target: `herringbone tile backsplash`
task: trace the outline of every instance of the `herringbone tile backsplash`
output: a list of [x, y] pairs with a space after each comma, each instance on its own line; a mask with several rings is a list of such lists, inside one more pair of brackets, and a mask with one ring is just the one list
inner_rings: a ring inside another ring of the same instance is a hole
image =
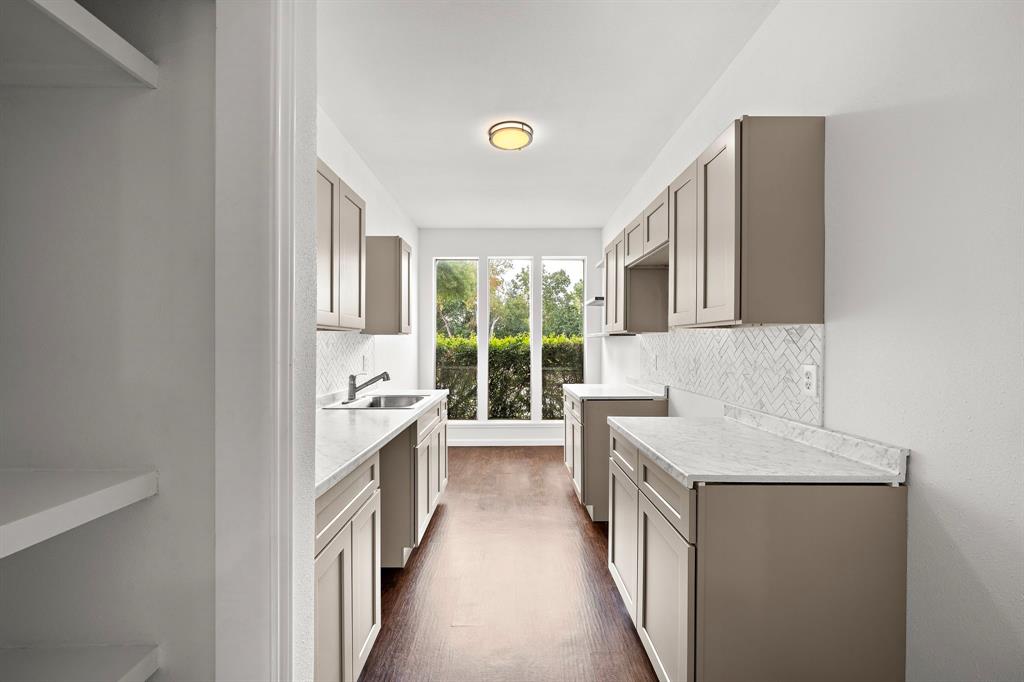
[[351, 332], [318, 331], [316, 335], [317, 339], [317, 351], [316, 394], [320, 396], [346, 390], [348, 375], [363, 372], [362, 359], [366, 355], [368, 364], [366, 372], [374, 373], [374, 336]]
[[[815, 425], [822, 424], [822, 405], [824, 330], [823, 325], [803, 325], [724, 329], [675, 329], [663, 334], [644, 334], [639, 337], [645, 353], [645, 371], [649, 380], [771, 414]], [[819, 384], [816, 398], [805, 395], [799, 389], [800, 366], [806, 364], [817, 364]]]

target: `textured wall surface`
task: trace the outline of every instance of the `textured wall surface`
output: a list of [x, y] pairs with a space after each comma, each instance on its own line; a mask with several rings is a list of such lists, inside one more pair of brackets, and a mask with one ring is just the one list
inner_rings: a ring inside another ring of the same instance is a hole
[[316, 396], [347, 390], [347, 376], [363, 372], [363, 357], [366, 357], [367, 367], [365, 371], [371, 374], [375, 373], [375, 337], [354, 332], [317, 331], [317, 340]]
[[[822, 325], [691, 330], [676, 329], [664, 334], [646, 334], [638, 337], [643, 351], [642, 376], [656, 382], [782, 417], [816, 425], [822, 424], [822, 406], [820, 385], [824, 342]], [[799, 379], [800, 367], [806, 363], [819, 366], [819, 390], [814, 398], [800, 392]]]

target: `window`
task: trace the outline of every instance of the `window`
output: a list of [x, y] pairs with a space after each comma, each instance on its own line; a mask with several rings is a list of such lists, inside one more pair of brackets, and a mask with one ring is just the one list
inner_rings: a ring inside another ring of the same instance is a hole
[[563, 419], [562, 385], [566, 383], [583, 383], [584, 339], [583, 319], [584, 289], [584, 261], [580, 259], [566, 259], [544, 258], [542, 272], [542, 341], [541, 360], [542, 382], [542, 419]]
[[531, 259], [488, 258], [488, 341], [488, 419], [527, 420], [531, 418], [531, 302], [530, 289]]
[[435, 314], [436, 334], [435, 357], [435, 387], [449, 389], [448, 407], [449, 417], [453, 419], [476, 419], [478, 409], [477, 386], [477, 279], [478, 260], [474, 259], [439, 259], [436, 263], [436, 293]]
[[576, 257], [519, 257], [491, 256], [478, 258], [436, 258], [435, 263], [435, 387], [449, 389], [449, 417], [454, 420], [534, 421], [563, 419], [562, 384], [584, 382], [585, 292], [585, 259]]

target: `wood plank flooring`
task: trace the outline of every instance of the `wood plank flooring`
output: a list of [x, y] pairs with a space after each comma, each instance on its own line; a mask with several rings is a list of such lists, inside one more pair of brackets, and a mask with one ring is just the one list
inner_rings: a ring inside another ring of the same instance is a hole
[[645, 681], [657, 679], [607, 570], [607, 524], [593, 524], [577, 501], [559, 447], [450, 448], [449, 484], [425, 538], [403, 570], [386, 570], [383, 579], [383, 626], [360, 680], [516, 681], [571, 680]]

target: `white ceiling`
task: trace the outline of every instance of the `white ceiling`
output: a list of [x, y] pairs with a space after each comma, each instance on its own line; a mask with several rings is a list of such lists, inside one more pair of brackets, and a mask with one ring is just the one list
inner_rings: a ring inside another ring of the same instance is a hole
[[[774, 1], [704, 2], [379, 2], [320, 0], [318, 16], [318, 97], [321, 106], [419, 227], [601, 227], [670, 137], [773, 8]], [[524, 119], [535, 127], [535, 142], [522, 152], [501, 152], [489, 146], [486, 135], [489, 124], [508, 118]]]

